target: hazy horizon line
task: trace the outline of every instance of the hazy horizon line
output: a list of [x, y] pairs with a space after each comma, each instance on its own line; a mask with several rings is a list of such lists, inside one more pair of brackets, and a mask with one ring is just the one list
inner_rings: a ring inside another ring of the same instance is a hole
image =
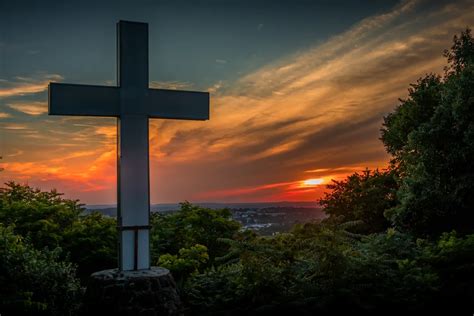
[[[268, 201], [246, 202], [192, 202], [188, 201], [192, 204], [216, 204], [221, 205], [236, 204], [240, 205], [251, 204], [314, 204], [319, 205], [318, 201]], [[80, 203], [87, 207], [100, 207], [98, 206], [105, 207], [115, 207], [118, 205], [115, 203], [108, 204], [106, 203], [96, 204], [92, 204]], [[187, 201], [183, 201], [184, 202], [177, 202], [155, 203], [151, 203], [150, 206], [157, 205], [178, 205]]]

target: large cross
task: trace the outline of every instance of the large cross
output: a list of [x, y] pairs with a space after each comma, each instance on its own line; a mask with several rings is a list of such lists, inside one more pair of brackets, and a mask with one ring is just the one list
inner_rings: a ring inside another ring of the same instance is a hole
[[117, 140], [118, 144], [117, 157], [117, 190], [119, 249], [119, 270], [150, 269], [149, 232], [150, 197], [149, 188], [149, 118], [204, 120], [209, 119], [209, 93], [158, 89], [149, 89], [148, 60], [148, 24], [134, 22], [120, 21], [117, 25], [117, 45], [118, 87], [49, 83], [49, 115], [102, 116], [117, 117]]

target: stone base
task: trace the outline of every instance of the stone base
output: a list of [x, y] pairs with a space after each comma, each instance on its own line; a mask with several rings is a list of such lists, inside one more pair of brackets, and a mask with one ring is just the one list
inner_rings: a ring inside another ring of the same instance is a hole
[[160, 267], [153, 267], [149, 270], [127, 271], [119, 271], [116, 269], [106, 270], [93, 273], [90, 277], [83, 302], [82, 315], [181, 315], [181, 302], [176, 289], [176, 285], [172, 276], [168, 270]]

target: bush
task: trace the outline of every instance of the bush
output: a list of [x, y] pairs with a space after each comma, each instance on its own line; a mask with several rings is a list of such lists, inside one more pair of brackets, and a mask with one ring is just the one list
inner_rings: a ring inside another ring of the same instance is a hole
[[0, 189], [0, 223], [13, 226], [14, 232], [24, 237], [28, 237], [32, 244], [39, 249], [46, 247], [54, 248], [62, 245], [65, 230], [70, 229], [83, 210], [82, 205], [76, 200], [63, 199], [61, 194], [54, 190], [46, 192], [13, 182], [7, 182], [5, 188]]
[[197, 244], [189, 248], [184, 248], [180, 249], [178, 255], [166, 254], [161, 255], [158, 261], [158, 265], [168, 269], [171, 271], [174, 277], [179, 283], [183, 280], [188, 276], [199, 271], [202, 271], [204, 266], [209, 260], [209, 256], [207, 252], [207, 247], [202, 245]]
[[117, 238], [116, 219], [107, 217], [96, 212], [90, 214], [81, 216], [63, 233], [63, 241], [61, 245], [67, 254], [69, 259], [78, 266], [78, 275], [82, 280], [86, 280], [91, 273], [98, 271], [117, 267]]
[[40, 251], [34, 248], [20, 236], [13, 234], [13, 228], [0, 225], [0, 310], [7, 315], [29, 314], [42, 315], [70, 315], [74, 313], [79, 305], [80, 292], [79, 280], [75, 278], [75, 267], [70, 263], [59, 260], [61, 249], [57, 248], [53, 250], [44, 249]]
[[233, 254], [238, 254], [238, 261], [231, 259], [221, 266], [191, 275], [184, 286], [184, 298], [191, 312], [195, 314], [225, 314], [229, 315], [279, 313], [312, 314], [317, 313], [395, 311], [423, 311], [456, 307], [468, 311], [474, 309], [474, 286], [471, 281], [474, 273], [474, 234], [461, 238], [453, 234], [445, 235], [436, 241], [416, 239], [409, 235], [391, 229], [385, 233], [364, 236], [346, 232], [348, 224], [340, 225], [325, 222], [300, 225], [293, 232], [270, 238], [258, 238], [246, 241], [227, 240]]
[[215, 258], [227, 254], [228, 246], [222, 243], [218, 242], [218, 238], [233, 238], [239, 231], [241, 227], [240, 223], [232, 219], [230, 210], [226, 209], [211, 209], [198, 206], [186, 202], [181, 204], [181, 208], [178, 212], [166, 215], [153, 213], [151, 219], [152, 228], [151, 233], [152, 261], [158, 262], [160, 255], [166, 254], [177, 255], [181, 249], [188, 249], [198, 244], [206, 247], [209, 258], [207, 266], [213, 265]]
[[57, 254], [61, 260], [70, 260], [78, 266], [78, 274], [84, 282], [92, 272], [117, 266], [117, 243], [116, 220], [97, 213], [85, 215], [84, 210], [78, 200], [63, 199], [62, 194], [54, 190], [46, 192], [13, 182], [8, 182], [0, 192], [0, 223], [11, 226], [15, 234], [22, 236], [30, 241], [31, 245], [37, 249], [42, 250], [46, 247], [53, 249], [59, 247], [63, 251]]

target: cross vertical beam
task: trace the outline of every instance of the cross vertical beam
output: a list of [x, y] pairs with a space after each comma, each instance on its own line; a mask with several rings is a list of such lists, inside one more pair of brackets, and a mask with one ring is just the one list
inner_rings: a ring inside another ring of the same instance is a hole
[[[125, 22], [121, 21], [117, 24], [118, 62], [118, 76], [117, 81], [120, 87], [120, 110], [121, 114], [118, 120], [117, 138], [118, 148], [117, 167], [118, 183], [117, 187], [118, 205], [118, 225], [123, 229], [119, 229], [119, 269], [126, 270], [148, 269], [150, 265], [149, 250], [149, 219], [150, 206], [149, 177], [149, 132], [148, 115], [137, 113], [137, 108], [142, 109], [146, 108], [146, 98], [148, 87], [148, 26], [144, 23]], [[136, 229], [139, 225], [142, 229]]]

